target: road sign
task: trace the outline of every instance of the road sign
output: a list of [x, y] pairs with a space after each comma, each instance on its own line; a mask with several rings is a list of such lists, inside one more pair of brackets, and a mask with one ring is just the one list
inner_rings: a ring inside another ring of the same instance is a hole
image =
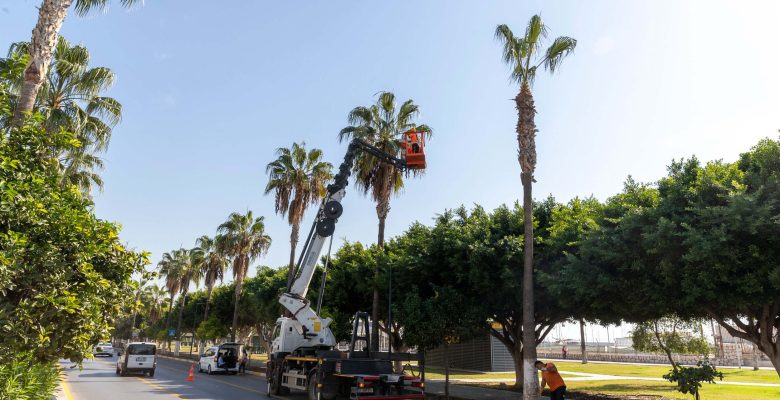
[[175, 336], [176, 332], [176, 329], [172, 328], [168, 330], [168, 336], [172, 337]]

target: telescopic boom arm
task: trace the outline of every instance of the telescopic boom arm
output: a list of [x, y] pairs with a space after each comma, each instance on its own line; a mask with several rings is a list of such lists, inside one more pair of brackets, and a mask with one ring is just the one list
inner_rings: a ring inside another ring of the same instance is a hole
[[[387, 153], [359, 139], [353, 139], [349, 144], [346, 154], [333, 183], [327, 187], [327, 194], [319, 209], [304, 245], [296, 266], [296, 277], [287, 290], [280, 298], [280, 303], [299, 321], [305, 326], [313, 321], [320, 321], [319, 316], [312, 310], [306, 297], [322, 248], [327, 238], [331, 236], [335, 229], [335, 225], [343, 210], [341, 203], [356, 156], [361, 152], [370, 154], [383, 162], [391, 165], [403, 171], [407, 169], [407, 165], [405, 161]], [[326, 328], [328, 322], [318, 330]], [[307, 327], [309, 331], [313, 331], [312, 327]]]

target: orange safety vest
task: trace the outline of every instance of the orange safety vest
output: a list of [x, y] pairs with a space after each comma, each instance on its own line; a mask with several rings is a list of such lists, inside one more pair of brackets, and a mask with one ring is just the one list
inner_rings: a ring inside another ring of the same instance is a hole
[[[560, 374], [559, 374], [557, 370], [554, 372], [546, 371], [542, 371], [542, 377], [550, 388], [551, 392], [555, 390], [562, 386], [566, 386]], [[552, 363], [547, 363], [546, 366], [548, 368], [556, 366]]]

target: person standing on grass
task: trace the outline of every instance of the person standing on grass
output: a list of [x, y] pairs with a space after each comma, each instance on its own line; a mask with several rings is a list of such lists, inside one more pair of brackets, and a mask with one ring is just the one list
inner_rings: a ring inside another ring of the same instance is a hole
[[567, 356], [568, 350], [566, 345], [563, 345], [562, 350], [562, 357], [563, 359], [567, 359]]
[[553, 363], [545, 363], [539, 360], [537, 360], [534, 365], [538, 370], [542, 371], [542, 379], [541, 381], [540, 392], [544, 389], [545, 385], [549, 386], [551, 391], [550, 396], [550, 400], [564, 400], [566, 386], [556, 367]]

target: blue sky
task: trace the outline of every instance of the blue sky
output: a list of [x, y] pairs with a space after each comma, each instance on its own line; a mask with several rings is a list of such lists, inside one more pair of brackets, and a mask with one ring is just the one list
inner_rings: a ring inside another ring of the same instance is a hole
[[[338, 165], [347, 147], [336, 139], [350, 108], [371, 103], [376, 92], [389, 89], [402, 99], [413, 98], [422, 111], [419, 121], [435, 128], [428, 149], [428, 171], [423, 178], [409, 181], [403, 193], [392, 201], [386, 236], [398, 234], [416, 220], [426, 223], [447, 208], [480, 204], [490, 209], [519, 199], [521, 192], [514, 134], [516, 85], [510, 82], [493, 31], [502, 22], [521, 32], [532, 14], [541, 13], [553, 36], [566, 35], [579, 39], [578, 48], [555, 76], [540, 74], [535, 85], [539, 157], [535, 198], [552, 194], [560, 200], [592, 195], [604, 199], [620, 190], [628, 174], [643, 182], [661, 177], [671, 159], [696, 155], [700, 158], [733, 160], [762, 137], [776, 137], [779, 120], [780, 57], [775, 52], [780, 5], [773, 2], [665, 1], [643, 2], [607, 1], [574, 2], [508, 1], [402, 1], [392, 2], [336, 1], [282, 2], [151, 0], [125, 11], [114, 0], [108, 12], [81, 18], [71, 13], [60, 32], [72, 42], [84, 44], [92, 54], [92, 65], [112, 68], [118, 80], [108, 93], [124, 104], [124, 120], [114, 131], [104, 170], [105, 190], [95, 197], [97, 215], [123, 224], [122, 237], [132, 248], [149, 250], [155, 263], [162, 252], [193, 244], [196, 236], [211, 234], [230, 212], [250, 210], [266, 217], [267, 229], [274, 240], [269, 255], [257, 263], [280, 266], [289, 255], [289, 226], [273, 212], [273, 197], [263, 195], [266, 167], [276, 148], [299, 140], [323, 149], [327, 160]], [[376, 238], [376, 214], [371, 200], [352, 190], [344, 200], [345, 212], [337, 228], [336, 237], [371, 242]], [[28, 38], [37, 16], [38, 0], [0, 0], [0, 47]]]

